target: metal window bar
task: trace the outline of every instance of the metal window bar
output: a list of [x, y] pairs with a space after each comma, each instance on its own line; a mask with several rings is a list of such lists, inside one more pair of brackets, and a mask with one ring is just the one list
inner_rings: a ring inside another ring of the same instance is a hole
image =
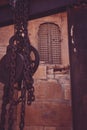
[[46, 62], [44, 63], [55, 64], [61, 64], [61, 34], [59, 26], [53, 23], [44, 23], [40, 25], [38, 34], [39, 38], [39, 42], [38, 49], [39, 47], [40, 60]]

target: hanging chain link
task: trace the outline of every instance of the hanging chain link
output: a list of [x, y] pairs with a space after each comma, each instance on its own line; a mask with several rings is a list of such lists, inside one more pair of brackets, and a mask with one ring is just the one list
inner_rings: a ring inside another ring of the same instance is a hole
[[[8, 126], [8, 130], [13, 130], [12, 126], [13, 128], [14, 118], [14, 100], [15, 102], [14, 95], [14, 91], [15, 93], [14, 88], [15, 81], [16, 69], [15, 71], [16, 65], [16, 49], [17, 51], [16, 47], [16, 45], [15, 47], [12, 43], [12, 45], [9, 45], [7, 49], [7, 51], [10, 50], [9, 56], [8, 61], [9, 59], [9, 65], [6, 66], [9, 66], [10, 70], [10, 75], [9, 80], [10, 80], [8, 84], [4, 86], [3, 100], [2, 105], [1, 119], [0, 122], [0, 130], [4, 130], [7, 129]], [[8, 124], [6, 127], [6, 123], [7, 117], [8, 119]], [[9, 116], [8, 118], [7, 115], [7, 108], [8, 110]]]
[[[17, 39], [17, 43], [19, 50], [22, 54], [24, 58], [24, 80], [26, 81], [26, 85], [28, 92], [28, 97], [27, 95], [28, 99], [26, 100], [28, 100], [28, 104], [31, 104], [31, 103], [34, 99], [34, 94], [33, 96], [34, 89], [33, 85], [32, 70], [32, 66], [31, 62], [32, 64], [31, 59], [32, 61], [30, 54], [31, 53], [30, 42], [28, 36], [27, 26], [28, 14], [29, 11], [28, 6], [30, 1], [28, 0], [23, 0], [19, 1], [16, 5], [15, 14], [15, 23], [16, 21], [15, 28], [15, 36], [16, 34], [18, 41]], [[29, 102], [30, 99], [30, 103]]]
[[[6, 116], [5, 116], [7, 112], [6, 108], [8, 107], [8, 124], [6, 129], [9, 130], [13, 130], [14, 128], [14, 119], [15, 121], [14, 115], [15, 109], [18, 103], [21, 103], [20, 118], [20, 122], [19, 126], [20, 130], [22, 130], [24, 129], [25, 121], [25, 111], [26, 99], [28, 105], [31, 105], [32, 101], [36, 100], [35, 99], [34, 92], [34, 88], [33, 84], [34, 82], [33, 77], [32, 77], [38, 66], [39, 62], [39, 58], [38, 53], [36, 49], [30, 45], [30, 41], [29, 40], [27, 26], [28, 22], [28, 16], [30, 4], [30, 0], [9, 0], [9, 2], [14, 12], [14, 36], [11, 37], [9, 41], [9, 46], [8, 44], [7, 50], [9, 62], [10, 73], [9, 80], [9, 84], [7, 85], [5, 85], [4, 90], [3, 100], [2, 107], [1, 119], [0, 130], [5, 130], [6, 118]], [[21, 87], [18, 86], [19, 85], [19, 81], [16, 81], [16, 73], [17, 61], [17, 54], [21, 54], [23, 58], [23, 66], [24, 64], [22, 78], [20, 84]], [[15, 95], [16, 94], [18, 89], [20, 90], [21, 88], [21, 95], [18, 99]], [[35, 61], [32, 61], [31, 52], [33, 52], [35, 56]], [[16, 82], [17, 82], [18, 85], [15, 86]]]
[[14, 120], [14, 110], [15, 106], [14, 101], [15, 101], [14, 96], [14, 90], [15, 92], [14, 87], [15, 82], [16, 70], [16, 51], [17, 49], [15, 45], [12, 45], [10, 57], [11, 59], [10, 70], [11, 68], [10, 73], [10, 92], [9, 97], [10, 95], [9, 100], [9, 105], [10, 103], [9, 107], [9, 111], [8, 124], [8, 130], [13, 130]]
[[24, 126], [25, 119], [24, 121], [25, 113], [25, 107], [26, 103], [25, 105], [26, 101], [26, 84], [24, 80], [21, 87], [21, 98], [22, 100], [21, 105], [21, 109], [20, 122], [19, 126], [20, 130], [23, 130]]

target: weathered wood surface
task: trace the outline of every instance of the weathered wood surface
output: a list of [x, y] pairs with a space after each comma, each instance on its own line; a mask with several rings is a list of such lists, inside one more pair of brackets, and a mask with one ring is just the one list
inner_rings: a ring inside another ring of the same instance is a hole
[[[71, 6], [71, 5], [79, 3], [81, 1], [87, 2], [85, 1], [87, 0], [31, 0], [31, 4], [30, 8], [29, 19], [33, 19], [38, 18], [45, 16], [50, 15], [63, 11], [65, 11], [67, 7]], [[8, 25], [13, 24], [13, 14], [10, 6], [9, 5], [9, 0], [1, 0], [0, 3], [0, 26], [4, 26]]]

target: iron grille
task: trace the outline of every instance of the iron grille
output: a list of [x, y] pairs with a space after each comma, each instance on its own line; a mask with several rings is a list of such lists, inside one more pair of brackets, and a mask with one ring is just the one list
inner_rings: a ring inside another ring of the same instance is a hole
[[40, 60], [46, 62], [44, 63], [53, 64], [61, 64], [61, 34], [59, 26], [53, 23], [44, 23], [40, 25], [38, 34], [39, 38], [39, 48]]

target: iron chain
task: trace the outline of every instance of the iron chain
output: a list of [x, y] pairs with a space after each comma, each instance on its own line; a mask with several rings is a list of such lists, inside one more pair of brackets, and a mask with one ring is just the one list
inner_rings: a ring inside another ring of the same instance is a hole
[[[28, 17], [30, 1], [28, 0], [9, 0], [9, 2], [12, 7], [14, 11], [14, 36], [10, 38], [8, 47], [7, 48], [7, 53], [9, 53], [8, 57], [9, 61], [9, 65], [8, 66], [10, 70], [9, 84], [8, 85], [4, 87], [4, 91], [2, 107], [1, 119], [1, 123], [0, 126], [1, 130], [5, 130], [6, 116], [5, 118], [6, 111], [6, 107], [9, 106], [8, 110], [8, 130], [13, 130], [14, 122], [15, 119], [14, 118], [15, 107], [16, 107], [18, 103], [21, 103], [20, 117], [20, 122], [19, 126], [20, 130], [22, 130], [24, 129], [25, 121], [25, 111], [26, 99], [28, 105], [31, 105], [32, 101], [36, 100], [35, 99], [34, 92], [34, 87], [33, 85], [34, 81], [32, 76], [36, 70], [38, 66], [39, 62], [39, 57], [37, 51], [30, 45], [30, 41], [29, 40], [27, 26], [28, 22]], [[21, 87], [19, 89], [19, 82], [18, 80], [18, 84], [15, 88], [16, 80], [16, 70], [17, 54], [21, 54], [23, 57], [23, 65], [24, 65], [22, 78], [20, 83]], [[15, 93], [18, 89], [20, 90], [21, 88], [21, 95], [18, 99], [15, 95]], [[37, 61], [37, 63], [32, 61], [31, 52], [33, 52]]]

